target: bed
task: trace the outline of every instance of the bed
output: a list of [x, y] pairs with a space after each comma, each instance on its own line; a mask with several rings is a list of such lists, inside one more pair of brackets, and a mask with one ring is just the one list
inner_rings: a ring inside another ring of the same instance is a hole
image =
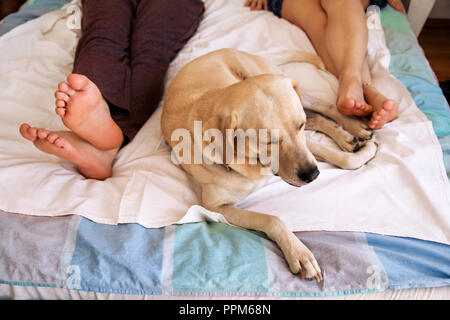
[[[238, 228], [213, 220], [173, 225], [157, 228], [147, 228], [137, 223], [102, 224], [78, 215], [50, 217], [17, 214], [12, 211], [0, 211], [0, 298], [11, 299], [259, 299], [450, 299], [450, 246], [443, 242], [365, 232], [347, 231], [304, 231], [295, 233], [314, 253], [326, 278], [322, 283], [300, 280], [298, 276], [291, 274], [278, 247], [261, 234]], [[432, 123], [434, 132], [440, 145], [447, 178], [450, 172], [450, 113], [448, 104], [426, 59], [405, 17], [387, 6], [380, 14], [387, 47], [390, 54], [389, 72], [405, 86], [417, 106]], [[69, 1], [62, 0], [44, 1], [27, 1], [18, 13], [8, 16], [0, 27], [0, 35], [7, 35], [13, 28], [52, 10], [58, 9]]]

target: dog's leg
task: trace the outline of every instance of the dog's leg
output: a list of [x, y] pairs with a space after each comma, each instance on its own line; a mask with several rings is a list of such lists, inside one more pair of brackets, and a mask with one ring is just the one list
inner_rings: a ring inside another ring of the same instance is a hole
[[375, 156], [377, 150], [377, 146], [375, 142], [369, 140], [361, 149], [356, 152], [347, 152], [327, 147], [317, 142], [307, 138], [307, 145], [309, 149], [313, 154], [316, 158], [330, 163], [335, 165], [343, 169], [353, 170], [359, 168], [365, 164]]
[[325, 118], [319, 114], [312, 112], [308, 111], [306, 112], [307, 116], [306, 129], [311, 130], [322, 132], [334, 140], [339, 147], [345, 151], [350, 152], [356, 152], [366, 143], [362, 142], [360, 143], [357, 138], [352, 135], [343, 129], [343, 127], [335, 122], [329, 119]]
[[275, 241], [282, 251], [289, 265], [290, 270], [294, 273], [300, 273], [301, 277], [314, 278], [319, 282], [323, 279], [321, 272], [316, 260], [310, 251], [287, 227], [278, 217], [260, 213], [240, 209], [230, 205], [224, 205], [213, 208], [208, 208], [209, 210], [221, 213], [225, 217], [229, 223], [239, 227], [264, 232], [271, 240]]
[[343, 126], [344, 129], [352, 135], [363, 141], [371, 139], [373, 133], [368, 126], [366, 122], [361, 119], [341, 114], [337, 109], [336, 106], [329, 104], [315, 101], [308, 106], [304, 107], [310, 110], [321, 114], [333, 120], [337, 123]]

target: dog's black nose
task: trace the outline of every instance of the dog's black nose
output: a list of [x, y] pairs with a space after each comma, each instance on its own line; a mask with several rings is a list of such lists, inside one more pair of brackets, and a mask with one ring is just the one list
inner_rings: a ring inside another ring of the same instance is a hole
[[314, 181], [318, 176], [320, 172], [319, 171], [316, 165], [312, 168], [310, 168], [303, 170], [299, 170], [298, 173], [298, 177], [303, 181], [308, 183]]

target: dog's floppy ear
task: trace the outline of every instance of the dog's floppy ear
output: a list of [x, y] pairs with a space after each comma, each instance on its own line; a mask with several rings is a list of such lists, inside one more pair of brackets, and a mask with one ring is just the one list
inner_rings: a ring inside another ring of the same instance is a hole
[[234, 144], [234, 140], [227, 140], [227, 130], [235, 131], [238, 126], [239, 117], [237, 111], [232, 111], [231, 115], [216, 114], [209, 119], [202, 125], [203, 131], [202, 133], [205, 140], [203, 140], [203, 159], [210, 164], [214, 163], [227, 165], [226, 150], [227, 141]]
[[224, 121], [223, 116], [217, 114], [208, 119], [205, 123], [202, 124], [202, 142], [203, 158], [206, 164], [210, 164], [215, 163], [220, 164], [224, 163], [225, 157], [224, 153], [225, 134], [224, 125]]
[[[230, 157], [233, 157], [233, 163], [235, 159], [236, 146], [236, 142], [234, 136], [229, 133], [235, 132], [238, 127], [239, 117], [237, 112], [234, 109], [231, 114], [225, 117], [223, 130], [222, 132], [224, 136], [224, 145], [223, 162], [229, 170], [229, 165]], [[228, 149], [233, 145], [233, 154], [228, 155], [229, 160], [227, 157], [227, 149], [229, 153], [232, 151]]]
[[295, 80], [291, 79], [292, 84], [293, 88], [296, 92], [301, 102], [302, 104], [303, 102], [301, 94], [298, 83]]
[[[225, 144], [224, 165], [227, 169], [229, 171], [233, 170], [251, 179], [260, 178], [262, 165], [258, 160], [259, 151], [258, 150], [257, 139], [250, 142], [250, 138], [243, 138], [245, 142], [244, 143], [243, 158], [240, 158], [238, 147], [239, 147], [238, 138], [239, 134], [245, 133], [242, 128], [239, 128], [239, 114], [235, 111], [225, 118]], [[229, 134], [226, 133], [226, 130], [229, 130]]]
[[[259, 151], [258, 147], [258, 143], [257, 130], [248, 129], [247, 131], [239, 127], [239, 116], [237, 112], [233, 111], [231, 115], [227, 117], [226, 122], [226, 131], [226, 152], [229, 153], [228, 156], [227, 162], [233, 158], [233, 164], [242, 164], [243, 157], [246, 162], [255, 164], [258, 160]], [[238, 149], [244, 145], [245, 150], [240, 150]], [[241, 152], [240, 156], [237, 152]], [[242, 144], [243, 140], [245, 142]]]

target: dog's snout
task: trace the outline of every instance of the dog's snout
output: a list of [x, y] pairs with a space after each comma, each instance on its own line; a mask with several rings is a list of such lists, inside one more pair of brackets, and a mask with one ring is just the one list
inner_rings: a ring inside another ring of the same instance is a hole
[[305, 170], [299, 170], [298, 172], [298, 176], [300, 179], [301, 180], [308, 183], [314, 181], [318, 176], [320, 172], [319, 171], [316, 165], [312, 168], [309, 168]]

